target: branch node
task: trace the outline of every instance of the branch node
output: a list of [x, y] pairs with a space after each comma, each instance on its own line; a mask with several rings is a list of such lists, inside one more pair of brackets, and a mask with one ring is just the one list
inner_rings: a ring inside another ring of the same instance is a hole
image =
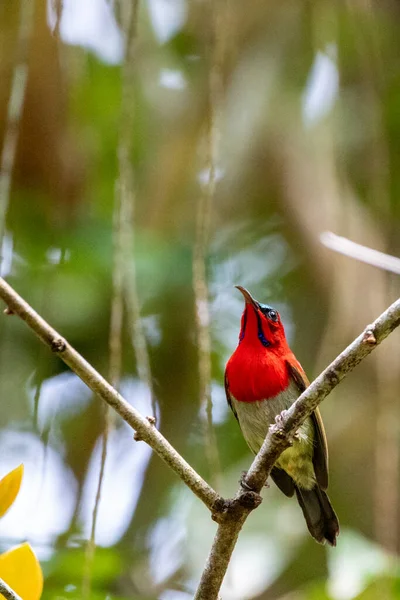
[[[153, 426], [155, 426], [156, 422], [156, 418], [153, 416], [145, 416], [146, 420]], [[137, 431], [134, 434], [133, 439], [136, 441], [143, 441], [143, 438], [141, 434]]]
[[243, 491], [238, 498], [238, 503], [243, 507], [247, 509], [253, 510], [256, 508], [262, 503], [262, 499], [261, 495], [256, 492], [252, 491]]
[[141, 435], [138, 431], [136, 431], [133, 436], [133, 439], [138, 442], [139, 441], [143, 441], [143, 439]]
[[251, 511], [257, 508], [262, 503], [262, 496], [256, 492], [249, 489], [241, 491], [235, 498], [226, 500], [221, 497], [216, 503], [215, 501], [211, 515], [212, 520], [220, 524], [229, 521], [236, 521], [242, 514], [244, 509]]
[[269, 427], [269, 431], [270, 431], [272, 435], [281, 440], [285, 438], [286, 434], [284, 430], [280, 424], [276, 423], [275, 424], [271, 424]]
[[51, 351], [55, 353], [61, 353], [65, 351], [67, 346], [65, 341], [64, 339], [60, 337], [61, 338], [53, 338], [50, 343]]
[[15, 314], [10, 307], [6, 307], [3, 312], [4, 312], [5, 315], [11, 316]]
[[373, 331], [372, 326], [368, 326], [364, 332], [362, 342], [365, 344], [372, 345], [376, 345], [377, 341]]
[[238, 482], [241, 486], [244, 491], [253, 491], [253, 490], [246, 482], [246, 477], [248, 472], [249, 471], [246, 470], [242, 471], [241, 476]]
[[220, 496], [214, 503], [212, 508], [211, 515], [212, 520], [218, 523], [221, 523], [228, 512], [231, 505], [231, 500], [226, 500]]

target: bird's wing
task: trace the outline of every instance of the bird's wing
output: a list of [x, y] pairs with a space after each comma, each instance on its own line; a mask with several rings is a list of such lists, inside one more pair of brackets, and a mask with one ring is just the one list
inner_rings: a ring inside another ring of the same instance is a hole
[[232, 402], [229, 390], [229, 387], [228, 380], [226, 372], [225, 371], [225, 376], [224, 381], [226, 396], [228, 404], [230, 407], [234, 415], [238, 422], [239, 422], [238, 416]]
[[286, 496], [291, 497], [293, 496], [295, 489], [295, 485], [293, 480], [284, 470], [277, 467], [273, 467], [271, 471], [271, 477], [276, 485]]
[[[326, 490], [328, 486], [328, 452], [327, 441], [324, 427], [319, 409], [318, 408], [311, 414], [311, 418], [315, 432], [315, 440], [313, 458], [313, 462], [315, 474], [318, 483], [322, 490]], [[299, 363], [295, 364], [288, 360], [285, 362], [287, 363], [290, 375], [301, 393], [308, 387], [309, 382]]]

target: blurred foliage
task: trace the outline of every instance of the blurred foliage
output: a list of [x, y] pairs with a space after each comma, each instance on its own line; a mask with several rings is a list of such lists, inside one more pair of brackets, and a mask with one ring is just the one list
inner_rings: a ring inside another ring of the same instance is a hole
[[[207, 179], [205, 144], [210, 71], [216, 67], [222, 90], [216, 107], [218, 134], [217, 187], [211, 208], [207, 267], [210, 296], [214, 419], [222, 469], [222, 493], [232, 495], [251, 458], [223, 396], [224, 364], [236, 345], [243, 302], [232, 286], [238, 282], [281, 311], [292, 348], [312, 378], [399, 294], [399, 278], [331, 252], [320, 244], [320, 234], [328, 230], [390, 254], [400, 256], [400, 117], [400, 5], [393, 0], [377, 2], [212, 2], [150, 0], [140, 3], [133, 95], [132, 163], [135, 183], [134, 254], [141, 314], [147, 341], [161, 431], [204, 477], [211, 479], [204, 446], [204, 416], [200, 410], [192, 263], [197, 204]], [[102, 373], [108, 374], [110, 305], [112, 300], [113, 218], [121, 124], [122, 1], [81, 3], [63, 0], [60, 22], [56, 25], [57, 2], [37, 0], [28, 56], [29, 73], [18, 143], [2, 255], [1, 274]], [[325, 550], [310, 539], [298, 507], [271, 486], [260, 509], [251, 515], [242, 533], [221, 595], [226, 600], [400, 599], [399, 568], [399, 332], [395, 333], [329, 397], [322, 408], [330, 446], [330, 494], [343, 528], [336, 550]], [[23, 460], [26, 478], [14, 508], [0, 523], [1, 546], [27, 539], [37, 552], [45, 570], [44, 599], [81, 598], [85, 543], [89, 535], [99, 468], [100, 439], [104, 426], [104, 408], [16, 318], [0, 318], [1, 472], [5, 473]], [[158, 458], [133, 441], [131, 433], [118, 422], [111, 438], [98, 524], [91, 598], [184, 600], [192, 597], [216, 528], [208, 514]], [[18, 59], [19, 2], [0, 5], [0, 140], [5, 137], [11, 80]], [[129, 325], [124, 316], [122, 392], [144, 415], [151, 412], [148, 389], [138, 378]], [[211, 32], [216, 22], [221, 54], [216, 65]]]

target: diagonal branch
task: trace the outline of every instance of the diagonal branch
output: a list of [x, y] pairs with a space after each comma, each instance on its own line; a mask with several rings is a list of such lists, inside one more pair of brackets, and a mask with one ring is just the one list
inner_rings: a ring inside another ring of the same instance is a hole
[[290, 445], [294, 435], [304, 421], [349, 372], [353, 369], [400, 324], [400, 299], [395, 302], [328, 366], [287, 411], [281, 414], [275, 425], [271, 426], [264, 442], [249, 470], [245, 482], [252, 491], [244, 491], [240, 488], [232, 500], [224, 500], [210, 487], [155, 428], [151, 420], [145, 418], [135, 409], [75, 350], [6, 283], [4, 279], [0, 278], [0, 296], [7, 305], [6, 313], [18, 315], [53, 352], [57, 354], [87, 385], [122, 417], [137, 433], [135, 437], [148, 443], [155, 451], [201, 500], [209, 508], [219, 525], [210, 554], [194, 600], [216, 600], [240, 531], [250, 512], [261, 503], [259, 494], [275, 462], [284, 449]]
[[240, 531], [251, 510], [259, 504], [261, 499], [258, 495], [266, 481], [274, 464], [279, 456], [289, 445], [299, 427], [304, 421], [351, 370], [355, 367], [400, 324], [400, 299], [394, 303], [326, 368], [288, 410], [281, 414], [275, 425], [271, 426], [264, 442], [258, 454], [255, 458], [246, 476], [245, 483], [254, 491], [245, 493], [240, 488], [233, 500], [225, 503], [225, 514], [217, 515], [220, 523], [194, 600], [216, 600]]
[[18, 315], [54, 353], [58, 355], [78, 376], [92, 391], [100, 397], [110, 406], [137, 432], [135, 439], [142, 440], [152, 447], [153, 449], [184, 482], [203, 503], [212, 511], [221, 504], [222, 499], [183, 458], [154, 426], [152, 419], [145, 418], [133, 407], [63, 338], [18, 295], [15, 291], [4, 279], [0, 277], [0, 296], [7, 305], [6, 313]]
[[381, 252], [377, 250], [357, 243], [347, 238], [335, 234], [329, 231], [325, 231], [320, 236], [320, 241], [328, 248], [339, 253], [373, 266], [396, 274], [400, 274], [400, 258]]
[[7, 600], [22, 600], [22, 599], [17, 593], [13, 591], [3, 579], [0, 579], [0, 592], [4, 597]]

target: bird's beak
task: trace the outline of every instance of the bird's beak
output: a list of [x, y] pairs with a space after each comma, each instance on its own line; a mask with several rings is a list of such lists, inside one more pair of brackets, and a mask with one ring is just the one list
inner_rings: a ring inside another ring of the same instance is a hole
[[252, 297], [248, 290], [244, 288], [241, 286], [234, 286], [243, 294], [245, 301], [245, 303], [248, 304], [252, 305], [257, 311], [259, 307], [259, 306], [257, 301]]

